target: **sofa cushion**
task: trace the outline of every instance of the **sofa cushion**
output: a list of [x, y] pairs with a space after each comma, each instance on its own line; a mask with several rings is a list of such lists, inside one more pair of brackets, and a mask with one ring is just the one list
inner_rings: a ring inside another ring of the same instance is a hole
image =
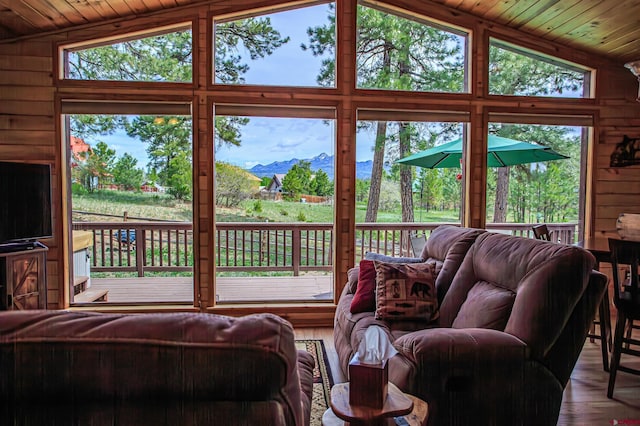
[[373, 252], [365, 252], [365, 260], [377, 261], [389, 263], [420, 263], [424, 260], [420, 257], [401, 257], [391, 256]]
[[[86, 402], [102, 402], [109, 404], [128, 402], [163, 404], [174, 401], [205, 402], [212, 406], [231, 405], [236, 411], [241, 404], [248, 410], [255, 409], [263, 414], [272, 413], [271, 424], [303, 425], [309, 422], [304, 416], [307, 383], [302, 383], [298, 371], [301, 366], [295, 346], [293, 328], [286, 320], [271, 314], [256, 314], [236, 318], [202, 313], [161, 313], [129, 314], [51, 311], [5, 311], [0, 314], [0, 365], [12, 365], [0, 377], [0, 400], [7, 402], [33, 399], [35, 394], [44, 401], [74, 401], [79, 406]], [[307, 357], [301, 365], [306, 365], [302, 380], [308, 380], [308, 368], [311, 362]], [[231, 412], [219, 410], [221, 417]]]
[[395, 321], [389, 322], [375, 319], [375, 309], [369, 312], [364, 312], [353, 314], [350, 311], [350, 305], [354, 295], [348, 292], [348, 288], [345, 287], [336, 307], [334, 326], [334, 342], [340, 363], [340, 367], [344, 374], [348, 376], [348, 364], [355, 353], [364, 334], [369, 326], [375, 325], [387, 330], [393, 342], [398, 337], [404, 334], [429, 327], [429, 323], [425, 321]]
[[[480, 293], [502, 289], [513, 292], [515, 296], [503, 330], [525, 342], [531, 350], [533, 359], [543, 359], [562, 331], [579, 299], [583, 294], [588, 282], [589, 274], [595, 263], [592, 255], [578, 247], [489, 232], [478, 237], [464, 259], [440, 307], [439, 326], [451, 327], [465, 304], [466, 319], [460, 321], [469, 324], [470, 312], [482, 312], [483, 306], [470, 306], [486, 302], [489, 297], [480, 297]], [[509, 298], [501, 298], [505, 304]], [[475, 299], [468, 298], [475, 293]], [[485, 284], [490, 283], [493, 288]]]
[[488, 328], [498, 330], [504, 330], [510, 314], [516, 294], [511, 290], [498, 287], [486, 282], [480, 282], [473, 287], [469, 292], [465, 301], [462, 305], [459, 312], [452, 325], [453, 328]]
[[350, 310], [352, 314], [364, 312], [373, 312], [376, 308], [375, 292], [376, 284], [376, 272], [374, 262], [370, 260], [362, 260], [360, 263], [359, 272], [356, 291], [350, 305]]
[[376, 276], [376, 318], [389, 321], [402, 320], [422, 320], [429, 321], [437, 316], [437, 300], [435, 286], [435, 268], [433, 263], [416, 263], [402, 264], [379, 262], [375, 262]]
[[435, 263], [436, 267], [436, 285], [439, 304], [441, 303], [450, 286], [454, 276], [459, 268], [467, 252], [478, 236], [486, 232], [486, 230], [474, 228], [467, 228], [454, 225], [441, 225], [432, 231], [421, 254], [421, 258], [425, 261]]

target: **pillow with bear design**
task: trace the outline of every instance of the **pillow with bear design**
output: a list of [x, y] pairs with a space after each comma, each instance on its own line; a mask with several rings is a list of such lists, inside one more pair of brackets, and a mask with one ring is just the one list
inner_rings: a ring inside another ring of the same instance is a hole
[[438, 315], [438, 309], [437, 294], [435, 286], [435, 265], [431, 263], [410, 263], [404, 264], [380, 262], [374, 261], [376, 273], [376, 307], [375, 318], [388, 321], [401, 320], [413, 320], [430, 321], [436, 319]]

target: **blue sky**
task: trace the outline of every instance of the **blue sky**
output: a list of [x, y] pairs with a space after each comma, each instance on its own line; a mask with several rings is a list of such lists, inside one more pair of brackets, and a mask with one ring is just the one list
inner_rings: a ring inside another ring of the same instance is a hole
[[[228, 162], [247, 169], [259, 163], [264, 164], [296, 158], [302, 159], [315, 157], [323, 152], [334, 156], [335, 146], [335, 126], [318, 119], [299, 119], [251, 117], [249, 124], [241, 128], [241, 146], [237, 147], [224, 146], [216, 149], [216, 160]], [[329, 7], [326, 3], [316, 6], [284, 11], [270, 14], [271, 24], [283, 36], [292, 38], [288, 43], [275, 50], [272, 55], [252, 61], [248, 53], [242, 48], [238, 53], [249, 66], [249, 70], [244, 76], [247, 84], [317, 87], [316, 78], [321, 66], [322, 58], [314, 57], [310, 51], [304, 51], [300, 48], [301, 43], [309, 44], [307, 28], [326, 25]], [[147, 162], [146, 145], [140, 141], [128, 138], [122, 130], [113, 135], [98, 137], [115, 149], [118, 156], [128, 153], [137, 158], [140, 167], [145, 167]], [[372, 159], [373, 134], [369, 133], [359, 132], [356, 147], [356, 161], [362, 161]]]
[[[242, 147], [228, 147], [216, 148], [216, 160], [228, 162], [248, 169], [257, 164], [267, 164], [277, 161], [287, 160], [295, 157], [300, 159], [311, 158], [323, 153], [334, 155], [335, 147], [335, 125], [319, 119], [296, 119], [251, 117], [249, 124], [242, 129]], [[310, 51], [304, 51], [300, 48], [301, 43], [309, 44], [308, 27], [324, 26], [328, 21], [327, 16], [329, 6], [325, 4], [316, 6], [286, 11], [270, 15], [272, 24], [282, 35], [291, 37], [290, 41], [278, 49], [268, 58], [249, 62], [249, 70], [245, 76], [247, 84], [318, 87], [316, 80], [323, 58], [313, 56]], [[371, 144], [367, 147], [365, 142], [359, 144], [358, 161], [372, 158]], [[240, 52], [243, 58], [248, 58], [248, 54]]]
[[[297, 119], [250, 117], [250, 123], [242, 128], [241, 147], [216, 147], [216, 160], [228, 162], [248, 169], [258, 163], [264, 164], [295, 158], [311, 158], [322, 153], [333, 155], [335, 150], [335, 125], [319, 119]], [[242, 49], [239, 53], [249, 66], [249, 70], [244, 76], [247, 84], [268, 84], [272, 85], [317, 87], [316, 77], [321, 66], [322, 58], [314, 57], [310, 51], [304, 51], [300, 48], [301, 43], [308, 44], [307, 28], [325, 25], [327, 21], [328, 4], [270, 14], [272, 26], [284, 36], [288, 36], [292, 39], [266, 58], [251, 61], [247, 52]], [[147, 157], [144, 144], [137, 140], [130, 139], [121, 131], [113, 135], [100, 137], [116, 150], [118, 157], [127, 152], [137, 158], [140, 166], [146, 165]], [[361, 142], [358, 147], [358, 162], [372, 158], [371, 142]]]

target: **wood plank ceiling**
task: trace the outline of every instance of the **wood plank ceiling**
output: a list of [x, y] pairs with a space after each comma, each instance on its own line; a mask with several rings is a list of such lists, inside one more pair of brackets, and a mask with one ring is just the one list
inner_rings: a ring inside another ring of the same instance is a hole
[[[431, 0], [435, 3], [443, 4], [451, 8], [464, 11], [489, 21], [507, 25], [541, 38], [577, 48], [623, 63], [640, 59], [640, 0]], [[112, 19], [131, 18], [150, 12], [207, 2], [201, 0], [0, 0], [0, 42]]]

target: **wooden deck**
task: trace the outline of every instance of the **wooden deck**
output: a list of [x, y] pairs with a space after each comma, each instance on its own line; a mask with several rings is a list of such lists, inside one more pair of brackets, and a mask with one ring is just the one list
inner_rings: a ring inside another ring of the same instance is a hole
[[[218, 303], [233, 302], [311, 301], [327, 301], [333, 299], [333, 275], [303, 275], [305, 276], [265, 277], [221, 277], [216, 280], [217, 286], [216, 291]], [[193, 280], [189, 277], [136, 277], [132, 278], [92, 278], [90, 290], [95, 291], [108, 290], [107, 303], [156, 303], [161, 302], [184, 303], [193, 303]]]

